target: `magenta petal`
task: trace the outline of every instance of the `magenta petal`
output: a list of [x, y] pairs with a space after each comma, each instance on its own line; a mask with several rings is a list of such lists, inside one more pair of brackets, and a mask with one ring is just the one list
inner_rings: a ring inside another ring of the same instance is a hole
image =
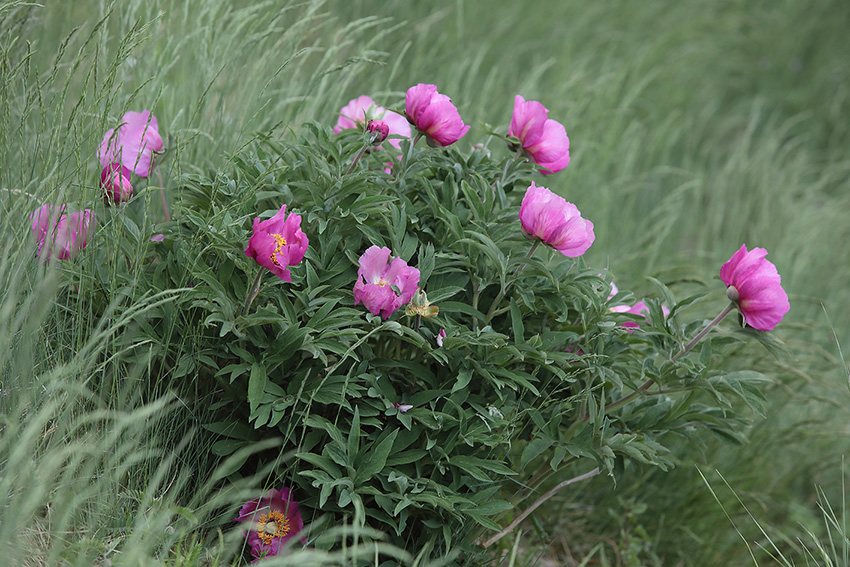
[[748, 252], [745, 244], [721, 267], [720, 275], [723, 282], [728, 286], [733, 286], [738, 292], [738, 307], [744, 318], [746, 324], [758, 330], [767, 331], [773, 330], [791, 308], [787, 294], [781, 286], [781, 279], [775, 266], [766, 259], [767, 251], [762, 248], [755, 248]]

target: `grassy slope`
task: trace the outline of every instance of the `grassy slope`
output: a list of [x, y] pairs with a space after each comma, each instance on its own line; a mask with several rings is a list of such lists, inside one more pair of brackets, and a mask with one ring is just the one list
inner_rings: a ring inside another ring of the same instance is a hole
[[[106, 9], [101, 1], [57, 2], [40, 9], [6, 5], [3, 47], [8, 63], [3, 76], [0, 187], [59, 201], [75, 193], [91, 194], [98, 171], [93, 155], [109, 117], [113, 124], [125, 109], [153, 108], [177, 152], [165, 170], [164, 183], [196, 168], [220, 167], [256, 131], [277, 128], [280, 136], [303, 120], [333, 121], [334, 112], [351, 97], [368, 92], [385, 104], [400, 105], [404, 89], [417, 82], [432, 82], [454, 99], [467, 123], [507, 127], [515, 94], [542, 101], [571, 134], [571, 167], [545, 182], [577, 205], [597, 225], [597, 239], [587, 261], [609, 267], [624, 286], [651, 293], [645, 274], [675, 280], [669, 268], [685, 263], [709, 281], [740, 242], [767, 247], [792, 298], [792, 311], [778, 333], [802, 353], [782, 366], [767, 358], [763, 363], [787, 384], [770, 392], [769, 417], [753, 430], [753, 444], [740, 450], [709, 442], [702, 454], [683, 456], [683, 466], [669, 476], [641, 470], [613, 494], [605, 480], [590, 487], [598, 514], [571, 528], [592, 537], [594, 531], [617, 530], [616, 522], [604, 520], [606, 507], [623, 512], [617, 498], [650, 504], [642, 519], [654, 541], [641, 556], [689, 554], [696, 565], [718, 563], [746, 552], [689, 462], [695, 459], [708, 471], [716, 466], [767, 520], [795, 534], [797, 520], [813, 521], [813, 482], [837, 486], [840, 455], [848, 445], [840, 402], [848, 400], [839, 373], [829, 362], [835, 351], [819, 302], [823, 301], [843, 344], [850, 336], [850, 297], [847, 286], [850, 231], [844, 219], [848, 203], [848, 73], [846, 27], [850, 13], [845, 3], [739, 2], [494, 2], [330, 1], [325, 3], [181, 2], [120, 2], [98, 28]], [[33, 315], [54, 333], [30, 352], [3, 359], [23, 386], [4, 402], [25, 408], [20, 391], [52, 363], [77, 364], [96, 323], [69, 311]], [[29, 256], [27, 235], [15, 220], [30, 213], [35, 201], [5, 190], [0, 196], [0, 224], [12, 266]], [[38, 276], [28, 259], [24, 274], [5, 267], [4, 283], [20, 276], [17, 299], [36, 297]], [[483, 129], [475, 128], [462, 143], [487, 142]], [[56, 384], [65, 384], [73, 370], [56, 373]], [[571, 504], [568, 498], [550, 507], [552, 514]], [[93, 515], [113, 506], [106, 497]], [[817, 395], [839, 402], [837, 406], [814, 400]], [[719, 291], [703, 307], [708, 316]], [[59, 48], [77, 25], [60, 59]], [[108, 379], [83, 366], [95, 381]], [[13, 301], [5, 283], [4, 306]], [[159, 426], [176, 418], [166, 412]]]

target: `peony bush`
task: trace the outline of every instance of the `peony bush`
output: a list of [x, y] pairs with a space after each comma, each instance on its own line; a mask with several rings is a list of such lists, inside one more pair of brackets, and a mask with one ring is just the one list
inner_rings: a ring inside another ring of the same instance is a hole
[[[742, 247], [720, 270], [715, 288], [681, 299], [657, 281], [657, 297], [638, 298], [613, 286], [611, 276], [583, 259], [604, 228], [583, 217], [567, 182], [570, 140], [541, 103], [516, 96], [513, 119], [489, 135], [491, 144], [462, 147], [472, 132], [453, 103], [433, 85], [419, 84], [406, 91], [405, 119], [362, 94], [323, 123], [309, 123], [282, 138], [262, 136], [219, 170], [174, 179], [154, 225], [151, 212], [134, 206], [164, 147], [151, 112], [127, 112], [120, 126], [106, 134], [98, 154], [107, 204], [125, 204], [101, 211], [109, 226], [121, 226], [127, 247], [145, 249], [144, 265], [119, 264], [96, 269], [91, 276], [105, 286], [114, 277], [132, 283], [128, 295], [182, 289], [180, 300], [147, 312], [132, 340], [147, 344], [151, 384], [169, 383], [186, 401], [214, 398], [218, 421], [202, 424], [219, 438], [212, 449], [220, 456], [233, 456], [231, 476], [268, 471], [269, 484], [239, 510], [227, 511], [231, 528], [245, 534], [244, 559], [256, 561], [305, 546], [332, 546], [319, 537], [323, 529], [348, 523], [371, 527], [413, 554], [469, 558], [486, 554], [546, 500], [546, 488], [570, 486], [602, 473], [613, 483], [639, 466], [673, 467], [667, 440], [674, 436], [696, 439], [708, 432], [741, 441], [748, 416], [761, 408], [761, 373], [722, 364], [727, 351], [776, 327], [789, 308], [777, 271], [763, 249]], [[110, 243], [85, 222], [45, 205], [32, 215], [35, 256], [73, 261], [74, 254], [100, 254]], [[712, 322], [705, 321], [692, 304], [725, 291], [730, 303]], [[279, 439], [277, 449], [256, 454], [239, 450], [264, 439]], [[712, 331], [736, 307], [743, 318]], [[107, 303], [91, 297], [92, 311], [107, 310]], [[120, 350], [125, 365], [134, 362], [129, 349]]]

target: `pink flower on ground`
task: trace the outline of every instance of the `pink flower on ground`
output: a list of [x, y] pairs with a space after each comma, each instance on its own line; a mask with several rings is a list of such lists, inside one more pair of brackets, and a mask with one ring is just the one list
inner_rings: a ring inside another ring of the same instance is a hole
[[774, 264], [766, 260], [767, 250], [758, 247], [748, 252], [745, 243], [722, 267], [720, 273], [721, 280], [730, 288], [727, 293], [737, 304], [746, 324], [758, 330], [772, 331], [790, 309], [788, 297], [781, 285], [781, 279]]
[[158, 131], [157, 119], [146, 109], [143, 113], [130, 111], [124, 114], [121, 125], [118, 130], [112, 129], [108, 130], [102, 141], [98, 151], [98, 155], [101, 165], [105, 167], [110, 164], [116, 162], [121, 164], [141, 177], [148, 177], [152, 168], [153, 154], [162, 150], [163, 142]]
[[291, 274], [287, 267], [297, 265], [303, 259], [309, 244], [309, 240], [300, 228], [301, 216], [297, 214], [286, 215], [286, 204], [272, 218], [265, 221], [255, 218], [253, 222], [253, 232], [245, 252], [247, 256], [254, 258], [257, 263], [271, 271], [284, 281], [291, 282]]
[[468, 132], [470, 126], [464, 124], [456, 108], [449, 97], [438, 93], [435, 85], [421, 83], [408, 89], [406, 96], [406, 113], [409, 119], [420, 131], [429, 136], [430, 139], [442, 146], [447, 146], [456, 142]]
[[392, 258], [390, 249], [385, 247], [378, 247], [373, 245], [360, 257], [358, 275], [353, 291], [356, 305], [361, 302], [374, 315], [380, 314], [386, 320], [395, 310], [409, 302], [417, 290], [420, 274], [419, 270], [408, 266], [406, 262], [399, 258]]
[[107, 204], [113, 204], [124, 203], [130, 200], [133, 194], [133, 188], [130, 179], [131, 172], [124, 166], [118, 163], [111, 163], [104, 168], [101, 175], [101, 186], [104, 191], [104, 199]]
[[548, 110], [540, 103], [536, 101], [526, 101], [521, 95], [516, 95], [514, 110], [508, 134], [519, 139], [523, 149], [529, 154], [537, 165], [541, 166], [541, 172], [545, 174], [551, 174], [567, 167], [570, 161], [569, 150], [569, 141], [564, 126], [560, 123], [548, 117]]
[[[295, 537], [303, 530], [303, 522], [297, 502], [293, 499], [289, 488], [283, 486], [280, 490], [272, 489], [261, 498], [256, 498], [248, 501], [241, 508], [238, 517], [233, 520], [249, 525], [246, 539], [251, 547], [251, 554], [256, 560], [262, 557], [277, 556], [286, 542]], [[302, 544], [306, 544], [306, 538], [301, 537]]]
[[[335, 134], [345, 129], [363, 128], [370, 121], [381, 121], [387, 125], [388, 129], [387, 135], [396, 135], [410, 138], [411, 134], [410, 125], [405, 117], [395, 112], [390, 111], [378, 105], [368, 96], [362, 95], [352, 100], [340, 110], [340, 115], [333, 130]], [[397, 138], [391, 138], [387, 141], [397, 150], [400, 146], [401, 140]]]
[[61, 260], [70, 259], [86, 246], [88, 239], [93, 233], [96, 227], [96, 218], [93, 212], [88, 209], [70, 214], [65, 214], [66, 204], [58, 208], [46, 203], [31, 214], [32, 230], [38, 246], [37, 255], [43, 264], [47, 264], [52, 257]]
[[[634, 306], [622, 305], [617, 305], [609, 308], [609, 312], [626, 313], [640, 315], [645, 318], [649, 315], [649, 308], [644, 301], [638, 301]], [[631, 333], [636, 328], [640, 328], [640, 323], [636, 321], [627, 321], [620, 324], [620, 326], [629, 328], [626, 330]], [[662, 306], [662, 311], [665, 317], [671, 312], [666, 306]]]
[[591, 245], [595, 238], [592, 222], [583, 218], [576, 206], [544, 187], [537, 187], [532, 181], [522, 201], [519, 216], [524, 231], [556, 249], [567, 257], [580, 257]]

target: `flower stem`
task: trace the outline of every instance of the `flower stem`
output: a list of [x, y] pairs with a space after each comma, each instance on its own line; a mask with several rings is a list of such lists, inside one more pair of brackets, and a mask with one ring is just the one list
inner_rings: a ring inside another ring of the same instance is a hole
[[504, 288], [501, 289], [488, 310], [486, 317], [486, 322], [490, 321], [496, 307], [503, 298], [508, 288], [516, 279], [521, 269], [525, 266], [527, 261], [532, 255], [539, 245], [541, 241], [538, 238], [534, 243], [524, 259], [521, 262]]
[[171, 218], [169, 212], [165, 192], [163, 187], [162, 189], [162, 178], [161, 173], [158, 168], [156, 171], [160, 187], [161, 201], [166, 222], [171, 222]]
[[355, 167], [367, 150], [367, 149], [371, 147], [371, 143], [367, 141], [358, 152], [353, 159], [351, 164], [348, 169], [344, 174], [347, 175], [351, 174]]
[[502, 531], [485, 541], [482, 545], [486, 548], [496, 542], [509, 533], [537, 508], [564, 488], [581, 481], [594, 477], [600, 473], [600, 469], [597, 467], [588, 472], [566, 480], [560, 483], [548, 491], [531, 505], [506, 527]]
[[265, 269], [261, 268], [258, 273], [250, 289], [245, 301], [242, 311], [243, 314], [247, 314], [249, 308], [255, 298], [258, 294], [261, 286], [261, 280], [265, 273]]
[[[711, 329], [715, 326], [730, 312], [737, 306], [733, 301], [710, 322], [686, 345], [677, 353], [669, 359], [672, 361], [676, 361], [688, 352], [706, 336]], [[632, 399], [640, 392], [647, 390], [652, 384], [654, 380], [650, 379], [645, 382], [636, 390], [610, 403], [605, 406], [605, 412], [612, 410], [623, 405]], [[590, 416], [585, 416], [585, 422]]]

